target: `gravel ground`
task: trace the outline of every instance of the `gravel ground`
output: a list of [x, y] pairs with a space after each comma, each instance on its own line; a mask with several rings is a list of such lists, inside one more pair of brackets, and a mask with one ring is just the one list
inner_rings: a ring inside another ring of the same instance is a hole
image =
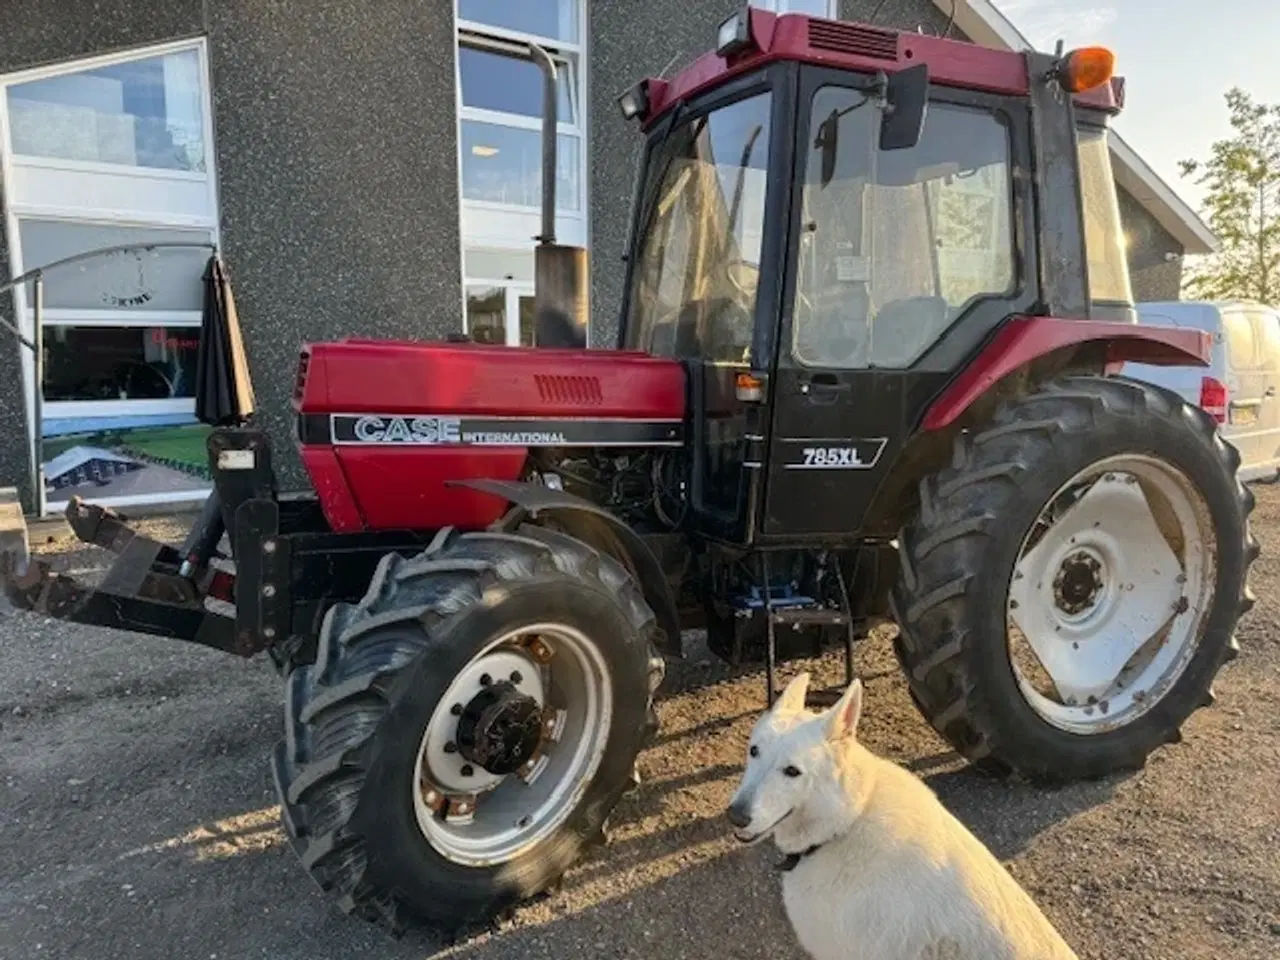
[[[5, 660], [0, 687], [0, 958], [272, 958], [276, 960], [454, 957], [493, 960], [637, 957], [802, 960], [783, 918], [768, 849], [736, 849], [720, 817], [736, 779], [747, 733], [763, 702], [759, 673], [730, 674], [697, 645], [687, 663], [672, 667], [662, 710], [663, 733], [641, 761], [647, 787], [619, 808], [610, 846], [574, 869], [559, 896], [524, 909], [502, 930], [445, 949], [419, 931], [397, 941], [340, 914], [308, 880], [282, 841], [266, 758], [280, 730], [279, 684], [269, 666], [167, 642], [0, 613]], [[1274, 960], [1280, 952], [1280, 547], [1280, 488], [1260, 487], [1256, 519], [1264, 553], [1253, 569], [1259, 604], [1240, 627], [1243, 655], [1217, 683], [1218, 703], [1189, 722], [1184, 743], [1161, 750], [1142, 774], [1052, 791], [990, 780], [966, 771], [911, 707], [884, 636], [873, 637], [860, 650], [859, 669], [869, 686], [864, 738], [871, 748], [914, 769], [1011, 868], [1083, 957], [1110, 960], [1177, 958]], [[102, 556], [56, 541], [40, 545], [67, 569], [92, 569]], [[806, 665], [830, 682], [840, 676], [835, 659]], [[153, 519], [148, 532], [167, 538], [181, 535], [174, 523]]]

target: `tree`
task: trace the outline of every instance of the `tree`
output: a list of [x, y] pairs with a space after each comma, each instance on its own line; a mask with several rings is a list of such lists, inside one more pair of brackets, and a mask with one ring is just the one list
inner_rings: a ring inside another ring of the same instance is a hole
[[1225, 94], [1233, 136], [1213, 143], [1207, 161], [1186, 160], [1180, 163], [1183, 176], [1192, 176], [1208, 190], [1203, 210], [1209, 225], [1221, 240], [1224, 248], [1188, 273], [1183, 290], [1191, 298], [1212, 300], [1245, 299], [1271, 304], [1280, 303], [1280, 105], [1260, 104], [1238, 87]]

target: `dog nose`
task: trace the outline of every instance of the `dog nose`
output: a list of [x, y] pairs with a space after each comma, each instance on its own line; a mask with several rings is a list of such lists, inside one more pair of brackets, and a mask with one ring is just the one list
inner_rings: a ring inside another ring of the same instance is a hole
[[747, 827], [750, 823], [752, 818], [750, 813], [745, 804], [739, 803], [734, 803], [729, 806], [727, 813], [727, 817], [732, 826], [739, 829]]

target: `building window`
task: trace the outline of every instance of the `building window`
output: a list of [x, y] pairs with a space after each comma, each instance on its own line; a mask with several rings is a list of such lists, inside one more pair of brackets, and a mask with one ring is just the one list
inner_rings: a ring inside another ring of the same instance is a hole
[[[218, 220], [206, 49], [202, 40], [51, 66], [0, 78], [0, 122], [10, 266], [13, 276], [78, 253], [132, 243], [218, 243]], [[131, 504], [202, 498], [209, 492], [205, 428], [194, 420], [193, 381], [207, 249], [164, 249], [104, 255], [46, 274], [43, 314], [44, 363], [41, 446], [47, 510], [59, 511], [72, 494], [102, 503]], [[14, 291], [20, 325], [29, 336], [35, 323], [28, 288]], [[23, 365], [29, 424], [34, 366], [24, 350]]]
[[202, 173], [206, 168], [200, 59], [196, 50], [184, 51], [13, 84], [6, 89], [12, 151], [18, 157], [54, 159]]
[[839, 0], [752, 0], [750, 5], [780, 14], [789, 13], [800, 13], [816, 17], [839, 19]]
[[487, 342], [528, 343], [531, 336], [533, 238], [539, 233], [542, 196], [542, 131], [544, 84], [542, 71], [529, 54], [530, 42], [547, 51], [557, 65], [557, 126], [556, 229], [559, 242], [586, 246], [586, 124], [584, 16], [583, 0], [457, 0], [459, 153], [466, 331]]

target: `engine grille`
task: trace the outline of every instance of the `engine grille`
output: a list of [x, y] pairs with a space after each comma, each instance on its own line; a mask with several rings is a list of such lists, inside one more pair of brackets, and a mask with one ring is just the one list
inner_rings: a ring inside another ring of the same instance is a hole
[[545, 402], [577, 404], [589, 406], [603, 404], [603, 396], [598, 378], [591, 376], [580, 376], [536, 374], [534, 380], [541, 397]]
[[893, 61], [898, 60], [898, 36], [895, 32], [846, 23], [814, 19], [809, 21], [808, 41], [811, 48]]

